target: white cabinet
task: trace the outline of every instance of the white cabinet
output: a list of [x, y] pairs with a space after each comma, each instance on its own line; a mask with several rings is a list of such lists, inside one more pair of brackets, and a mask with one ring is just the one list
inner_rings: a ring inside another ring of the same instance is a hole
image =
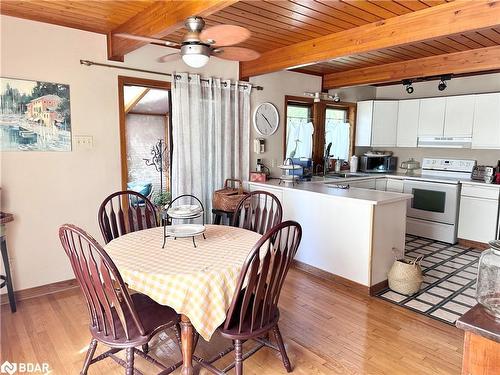
[[387, 185], [387, 178], [379, 178], [375, 180], [375, 190], [386, 191]]
[[413, 99], [411, 100], [403, 100], [399, 101], [397, 121], [397, 139], [396, 143], [397, 147], [417, 147], [417, 136], [420, 105], [420, 99]]
[[396, 146], [397, 130], [398, 106], [398, 101], [374, 101], [373, 106], [372, 135], [371, 142], [371, 146], [376, 147], [392, 147]]
[[357, 103], [356, 131], [355, 146], [371, 146], [372, 127], [373, 111], [373, 101], [362, 101]]
[[367, 147], [371, 146], [376, 147], [392, 147], [396, 146], [397, 119], [398, 113], [398, 101], [387, 101], [363, 101], [357, 103], [357, 110], [356, 133], [355, 145]]
[[483, 94], [475, 96], [475, 104], [472, 139], [472, 149], [500, 149], [500, 93], [494, 93], [492, 94]]
[[473, 95], [464, 95], [460, 96], [446, 97], [446, 105], [443, 136], [447, 137], [471, 137], [474, 117], [474, 104], [475, 100]]
[[499, 204], [499, 187], [494, 187], [482, 186], [463, 184], [460, 205], [458, 233], [458, 238], [485, 243], [495, 239], [497, 234], [497, 228]]
[[401, 179], [393, 179], [389, 178], [388, 180], [387, 178], [386, 191], [388, 191], [402, 193], [403, 193], [404, 185], [404, 181]]
[[420, 104], [418, 127], [418, 136], [442, 136], [443, 134], [445, 113], [446, 101], [446, 97], [439, 97], [437, 98], [431, 98], [421, 99]]
[[376, 185], [374, 178], [369, 180], [357, 181], [350, 182], [348, 183], [350, 187], [360, 188], [367, 189], [375, 189]]

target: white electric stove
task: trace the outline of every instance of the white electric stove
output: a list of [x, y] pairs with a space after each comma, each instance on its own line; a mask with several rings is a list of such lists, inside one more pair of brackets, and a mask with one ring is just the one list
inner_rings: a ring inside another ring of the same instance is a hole
[[[460, 187], [459, 180], [470, 178], [473, 169], [476, 164], [476, 160], [432, 158], [424, 158], [422, 162], [422, 174], [418, 180], [404, 179], [404, 193], [413, 194], [413, 198], [408, 201], [407, 216], [407, 233], [453, 244], [457, 242], [457, 230], [460, 194]], [[439, 178], [439, 181], [426, 181], [425, 177]]]

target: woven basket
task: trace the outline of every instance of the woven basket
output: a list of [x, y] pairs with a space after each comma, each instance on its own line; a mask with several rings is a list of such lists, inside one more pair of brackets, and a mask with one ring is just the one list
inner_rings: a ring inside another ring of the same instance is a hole
[[[247, 193], [243, 191], [242, 181], [238, 179], [226, 179], [224, 184], [224, 188], [219, 190], [214, 191], [213, 196], [213, 200], [212, 205], [214, 209], [223, 211], [228, 212], [234, 212], [241, 200], [242, 200], [246, 197]], [[234, 182], [235, 187], [229, 187], [227, 182]]]
[[399, 260], [396, 259], [388, 273], [388, 281], [390, 289], [401, 294], [408, 295], [412, 295], [416, 293], [420, 290], [423, 280], [422, 272], [420, 262], [423, 258], [423, 256], [419, 256], [411, 261]]

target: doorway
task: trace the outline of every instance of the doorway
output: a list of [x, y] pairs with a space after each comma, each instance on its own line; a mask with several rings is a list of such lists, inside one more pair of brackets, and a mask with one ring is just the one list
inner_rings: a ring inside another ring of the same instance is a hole
[[162, 203], [161, 196], [170, 192], [171, 160], [171, 118], [170, 114], [171, 104], [170, 82], [166, 82], [129, 77], [118, 76], [119, 88], [120, 134], [121, 162], [122, 190], [131, 190], [139, 192], [149, 198], [154, 202]]

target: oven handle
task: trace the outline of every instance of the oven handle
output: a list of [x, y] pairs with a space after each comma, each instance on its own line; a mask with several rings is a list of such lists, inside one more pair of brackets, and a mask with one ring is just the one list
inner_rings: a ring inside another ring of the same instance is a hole
[[[404, 180], [403, 189], [405, 193], [411, 193], [413, 188], [418, 188], [428, 190], [433, 190], [440, 191], [448, 193], [458, 193], [459, 186], [456, 184], [439, 183], [433, 182], [416, 181]], [[436, 189], [431, 189], [434, 187]]]

